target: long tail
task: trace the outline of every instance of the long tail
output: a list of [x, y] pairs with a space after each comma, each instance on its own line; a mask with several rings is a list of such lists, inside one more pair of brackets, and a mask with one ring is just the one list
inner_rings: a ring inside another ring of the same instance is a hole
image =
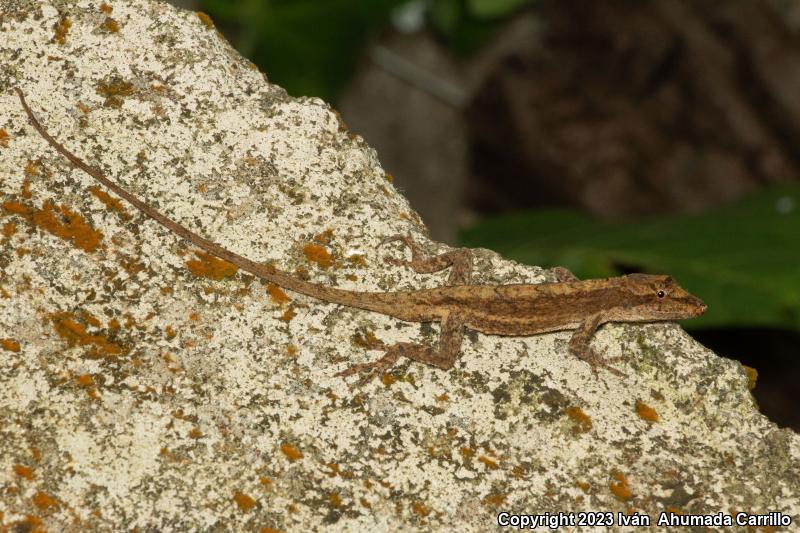
[[375, 293], [351, 291], [310, 283], [297, 278], [270, 265], [257, 263], [228, 250], [188, 229], [159, 212], [110, 180], [96, 168], [89, 165], [68, 150], [47, 132], [35, 116], [26, 101], [23, 93], [19, 88], [15, 88], [24, 109], [32, 125], [47, 142], [74, 165], [91, 176], [146, 215], [181, 237], [217, 257], [233, 264], [243, 270], [286, 289], [325, 301], [392, 315], [392, 304], [384, 297], [385, 293]]

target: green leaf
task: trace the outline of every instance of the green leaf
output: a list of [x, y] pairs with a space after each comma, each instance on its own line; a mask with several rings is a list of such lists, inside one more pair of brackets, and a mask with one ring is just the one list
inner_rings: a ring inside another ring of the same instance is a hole
[[601, 222], [571, 211], [553, 210], [519, 213], [486, 220], [462, 234], [462, 241], [465, 246], [491, 248], [507, 257], [526, 263], [549, 267], [560, 265], [569, 268], [580, 278], [605, 277], [632, 271], [670, 274], [685, 288], [705, 301], [710, 308], [705, 316], [685, 323], [690, 327], [730, 326], [734, 325], [767, 326], [800, 329], [800, 185], [790, 185], [764, 190], [735, 204], [696, 215], [667, 216], [626, 222]]

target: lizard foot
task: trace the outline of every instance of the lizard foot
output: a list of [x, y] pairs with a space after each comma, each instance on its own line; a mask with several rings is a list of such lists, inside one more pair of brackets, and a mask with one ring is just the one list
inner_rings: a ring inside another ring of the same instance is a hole
[[391, 368], [397, 361], [401, 354], [399, 350], [392, 350], [391, 346], [382, 357], [375, 361], [368, 363], [364, 363], [353, 365], [346, 369], [335, 374], [335, 376], [339, 376], [344, 377], [356, 374], [360, 374], [363, 376], [356, 383], [357, 386], [363, 386], [374, 378], [383, 374]]
[[363, 385], [375, 377], [384, 374], [394, 365], [401, 356], [445, 370], [452, 368], [461, 346], [464, 328], [463, 320], [457, 315], [450, 315], [442, 321], [440, 340], [440, 346], [436, 349], [426, 345], [403, 342], [395, 343], [387, 347], [383, 356], [374, 362], [357, 364], [350, 367], [336, 374], [338, 376], [347, 376], [355, 374], [363, 374], [362, 379], [357, 382], [357, 386]]
[[471, 281], [471, 275], [473, 259], [471, 250], [466, 248], [456, 248], [435, 256], [426, 256], [414, 239], [409, 235], [397, 234], [382, 240], [381, 245], [396, 241], [402, 241], [410, 250], [413, 258], [409, 261], [384, 256], [384, 262], [397, 266], [405, 266], [417, 273], [435, 273], [450, 267], [451, 271], [447, 281], [447, 285], [469, 285]]
[[389, 243], [398, 241], [402, 241], [412, 252], [420, 253], [419, 247], [414, 239], [409, 235], [399, 234], [395, 234], [382, 240], [379, 246], [382, 246]]
[[385, 263], [397, 266], [411, 266], [415, 260], [419, 260], [423, 255], [416, 241], [409, 235], [396, 234], [383, 239], [379, 245], [379, 247], [383, 246], [389, 243], [399, 241], [404, 243], [407, 248], [412, 252], [412, 261], [408, 261], [391, 257], [392, 256], [384, 256], [384, 261]]
[[580, 281], [570, 270], [565, 267], [561, 266], [557, 266], [549, 269], [551, 273], [555, 276], [558, 282], [567, 282]]
[[628, 378], [627, 374], [610, 365], [612, 363], [623, 360], [625, 357], [617, 357], [609, 358], [598, 355], [593, 349], [589, 353], [579, 358], [590, 365], [594, 375], [598, 377], [598, 368], [602, 368], [611, 373], [619, 377]]

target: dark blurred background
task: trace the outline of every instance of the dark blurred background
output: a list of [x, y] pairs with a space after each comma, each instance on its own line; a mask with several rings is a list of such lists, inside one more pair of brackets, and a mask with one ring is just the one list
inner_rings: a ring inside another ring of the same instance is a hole
[[789, 0], [604, 1], [550, 0], [175, 0], [176, 5], [208, 13], [230, 42], [293, 96], [319, 96], [336, 106], [351, 129], [377, 150], [384, 167], [423, 218], [433, 238], [450, 244], [491, 248], [513, 259], [544, 266], [565, 265], [582, 278], [610, 276], [633, 271], [668, 273], [710, 305], [706, 317], [683, 324], [703, 345], [759, 371], [754, 393], [763, 413], [780, 425], [800, 430], [800, 87], [800, 2]]

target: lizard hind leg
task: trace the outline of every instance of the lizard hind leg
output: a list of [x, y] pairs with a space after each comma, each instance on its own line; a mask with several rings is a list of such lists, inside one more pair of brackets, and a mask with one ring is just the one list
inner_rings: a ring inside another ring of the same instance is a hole
[[447, 285], [467, 285], [471, 284], [473, 260], [472, 250], [465, 248], [457, 248], [436, 256], [425, 256], [416, 242], [410, 235], [397, 234], [385, 239], [381, 244], [397, 241], [401, 241], [408, 247], [412, 254], [411, 261], [401, 260], [386, 256], [385, 261], [390, 264], [407, 266], [417, 273], [435, 273], [450, 267], [451, 271], [447, 281]]
[[426, 345], [402, 342], [393, 344], [387, 347], [386, 351], [381, 358], [373, 362], [356, 364], [334, 375], [339, 376], [349, 376], [355, 374], [362, 374], [362, 378], [356, 383], [360, 386], [385, 373], [394, 365], [401, 356], [445, 370], [452, 368], [459, 353], [463, 339], [464, 323], [460, 318], [454, 315], [450, 315], [442, 321], [439, 348], [435, 349]]

